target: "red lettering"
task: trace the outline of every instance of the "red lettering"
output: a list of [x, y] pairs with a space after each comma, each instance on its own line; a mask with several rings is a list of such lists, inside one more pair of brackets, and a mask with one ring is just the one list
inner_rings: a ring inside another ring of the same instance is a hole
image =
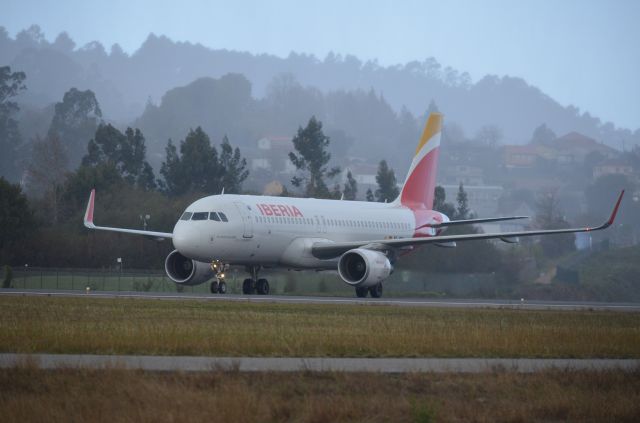
[[267, 205], [263, 204], [261, 206], [262, 210], [265, 215], [269, 216], [273, 215], [273, 213]]
[[270, 205], [269, 206], [271, 210], [275, 216], [282, 216], [278, 208], [277, 209], [277, 205], [272, 205], [274, 204]]
[[293, 206], [292, 205], [293, 212], [293, 216], [296, 217], [303, 217], [303, 215], [297, 207]]
[[277, 205], [278, 208], [282, 214], [282, 216], [289, 216], [289, 215], [288, 211], [286, 207], [282, 205]]

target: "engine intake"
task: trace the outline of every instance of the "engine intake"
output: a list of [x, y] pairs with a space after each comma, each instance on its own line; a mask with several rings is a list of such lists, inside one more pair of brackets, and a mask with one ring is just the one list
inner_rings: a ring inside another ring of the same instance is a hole
[[178, 250], [173, 250], [167, 257], [165, 261], [165, 271], [169, 278], [175, 283], [183, 285], [197, 285], [205, 282], [213, 277], [214, 273], [208, 263], [199, 262], [188, 258], [182, 255]]
[[348, 251], [342, 255], [338, 263], [338, 272], [340, 276], [347, 284], [358, 287], [368, 287], [373, 286], [386, 279], [392, 272], [392, 266], [387, 256], [380, 252], [366, 249], [359, 248]]

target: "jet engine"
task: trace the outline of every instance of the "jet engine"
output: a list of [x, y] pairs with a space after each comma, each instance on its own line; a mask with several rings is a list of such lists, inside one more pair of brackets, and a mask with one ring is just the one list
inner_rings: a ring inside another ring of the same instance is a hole
[[197, 285], [205, 282], [213, 277], [214, 273], [209, 264], [190, 259], [182, 255], [178, 250], [173, 250], [167, 257], [165, 261], [165, 270], [169, 278], [175, 283], [183, 285]]
[[338, 263], [338, 272], [340, 276], [346, 283], [356, 287], [369, 287], [374, 286], [388, 277], [391, 273], [393, 269], [388, 257], [381, 252], [359, 248], [350, 250], [343, 254]]

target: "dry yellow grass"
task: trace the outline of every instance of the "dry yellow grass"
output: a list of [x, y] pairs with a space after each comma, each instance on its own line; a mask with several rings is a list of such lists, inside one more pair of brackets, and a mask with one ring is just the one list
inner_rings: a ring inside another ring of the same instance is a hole
[[27, 366], [19, 368], [0, 370], [0, 414], [3, 422], [68, 422], [72, 421], [101, 422], [292, 422], [311, 423], [334, 422], [601, 422], [640, 422], [640, 373], [616, 371], [596, 372], [546, 372], [531, 374], [519, 374], [504, 372], [471, 375], [449, 374], [421, 374], [399, 375], [323, 373], [272, 374], [268, 373], [248, 374], [216, 372], [196, 374], [165, 373], [119, 370], [64, 370], [46, 371]]
[[0, 352], [13, 352], [190, 355], [236, 356], [421, 357], [640, 357], [640, 313], [629, 313], [584, 311], [578, 312], [477, 309], [441, 309], [380, 306], [290, 305], [194, 301], [21, 297], [0, 297]]

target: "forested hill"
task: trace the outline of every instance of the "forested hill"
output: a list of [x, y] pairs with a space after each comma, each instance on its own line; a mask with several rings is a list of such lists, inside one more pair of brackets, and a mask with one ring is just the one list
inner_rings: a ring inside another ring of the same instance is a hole
[[[268, 94], [273, 78], [285, 73], [290, 74], [304, 87], [314, 87], [325, 95], [335, 91], [372, 90], [398, 114], [404, 105], [415, 116], [423, 115], [432, 99], [447, 117], [447, 121], [460, 124], [467, 137], [471, 139], [482, 126], [493, 125], [501, 129], [504, 143], [526, 143], [535, 128], [545, 122], [557, 135], [576, 130], [619, 149], [623, 139], [627, 144], [640, 143], [640, 129], [620, 129], [572, 106], [564, 107], [520, 78], [485, 76], [474, 82], [468, 74], [442, 65], [432, 58], [384, 68], [373, 62], [362, 62], [354, 56], [339, 56], [331, 54], [321, 60], [313, 56], [292, 53], [286, 58], [207, 48], [199, 44], [175, 42], [163, 36], [150, 35], [137, 51], [129, 56], [116, 44], [108, 51], [98, 41], [80, 47], [64, 32], [53, 41], [47, 40], [36, 25], [11, 38], [4, 28], [0, 28], [0, 65], [9, 65], [13, 70], [26, 72], [28, 87], [20, 101], [27, 106], [45, 107], [59, 100], [69, 88], [90, 89], [96, 93], [106, 118], [128, 124], [142, 114], [148, 102], [158, 105], [164, 94], [175, 87], [189, 84], [201, 77], [218, 78], [229, 73], [243, 74], [251, 83], [251, 95], [259, 100]], [[295, 111], [281, 110], [286, 114]]]

